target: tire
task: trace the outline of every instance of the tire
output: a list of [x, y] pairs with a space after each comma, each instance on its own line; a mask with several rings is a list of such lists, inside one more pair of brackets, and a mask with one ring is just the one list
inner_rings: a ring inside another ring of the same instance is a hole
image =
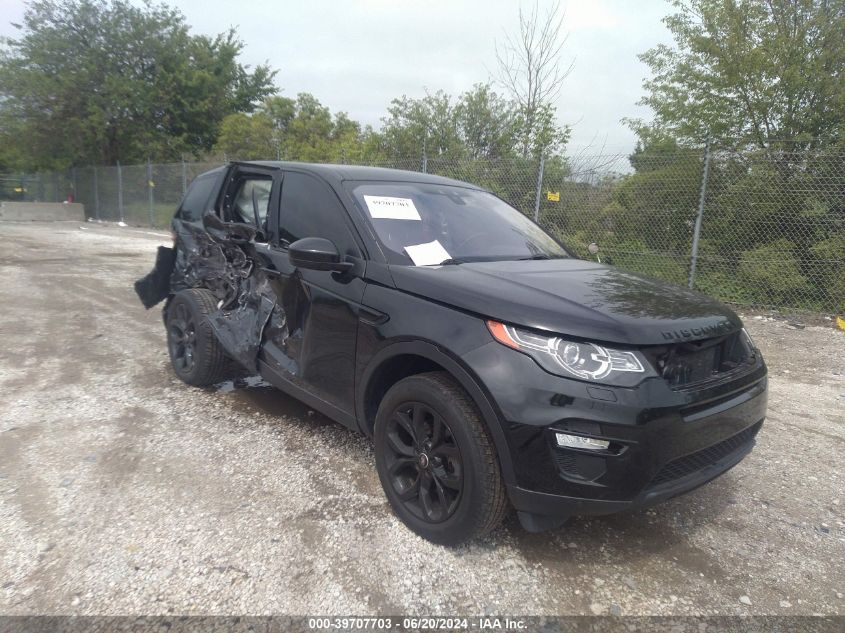
[[166, 314], [166, 322], [168, 349], [172, 366], [177, 376], [187, 384], [195, 386], [206, 386], [226, 380], [230, 367], [229, 360], [212, 330], [207, 317], [217, 310], [217, 301], [210, 291], [203, 289], [189, 289], [178, 292], [167, 305]]
[[379, 406], [374, 431], [376, 466], [383, 489], [394, 512], [411, 530], [429, 541], [444, 545], [457, 545], [489, 533], [500, 524], [509, 508], [495, 447], [475, 405], [461, 387], [445, 371], [413, 375], [398, 382], [388, 390]]

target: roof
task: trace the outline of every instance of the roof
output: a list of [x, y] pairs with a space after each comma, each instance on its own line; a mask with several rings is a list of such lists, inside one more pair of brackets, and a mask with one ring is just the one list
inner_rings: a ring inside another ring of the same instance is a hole
[[314, 173], [328, 180], [341, 181], [369, 181], [412, 182], [459, 186], [480, 189], [478, 186], [458, 180], [420, 172], [377, 167], [280, 161], [239, 161], [238, 164], [254, 165], [278, 169], [294, 169]]

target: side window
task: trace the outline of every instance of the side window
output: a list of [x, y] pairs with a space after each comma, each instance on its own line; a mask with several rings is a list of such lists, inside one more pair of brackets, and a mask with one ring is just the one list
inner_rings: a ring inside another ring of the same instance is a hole
[[334, 193], [328, 185], [311, 176], [295, 172], [286, 172], [283, 179], [281, 199], [280, 234], [281, 240], [288, 244], [305, 237], [320, 237], [328, 239], [336, 245], [341, 253], [358, 255], [359, 251], [347, 221], [346, 212]]
[[260, 227], [265, 227], [272, 186], [272, 179], [268, 176], [247, 175], [237, 180], [235, 186], [231, 204], [231, 216], [233, 220], [252, 224], [256, 223], [253, 208], [254, 201], [257, 207]]
[[216, 180], [216, 174], [206, 174], [198, 177], [192, 182], [187, 191], [177, 212], [177, 217], [183, 220], [190, 221], [200, 221], [206, 209], [208, 201]]

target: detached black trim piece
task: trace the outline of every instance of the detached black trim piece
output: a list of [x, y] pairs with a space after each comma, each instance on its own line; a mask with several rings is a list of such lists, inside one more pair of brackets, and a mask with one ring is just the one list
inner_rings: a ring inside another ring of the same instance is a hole
[[136, 281], [134, 285], [135, 291], [146, 309], [150, 309], [167, 298], [170, 294], [170, 279], [175, 266], [176, 256], [175, 249], [162, 246], [158, 246], [156, 261], [152, 271], [143, 278]]

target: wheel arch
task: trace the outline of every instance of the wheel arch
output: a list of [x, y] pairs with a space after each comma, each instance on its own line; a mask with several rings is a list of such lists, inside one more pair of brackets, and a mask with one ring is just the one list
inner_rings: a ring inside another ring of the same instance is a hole
[[450, 375], [467, 393], [477, 407], [494, 442], [505, 482], [512, 483], [515, 478], [509, 447], [497, 412], [491, 400], [470, 371], [461, 362], [434, 344], [421, 341], [404, 341], [391, 344], [383, 348], [371, 359], [363, 373], [356, 394], [356, 412], [361, 432], [372, 438], [376, 412], [385, 393], [400, 380], [409, 376], [430, 371], [443, 371]]

